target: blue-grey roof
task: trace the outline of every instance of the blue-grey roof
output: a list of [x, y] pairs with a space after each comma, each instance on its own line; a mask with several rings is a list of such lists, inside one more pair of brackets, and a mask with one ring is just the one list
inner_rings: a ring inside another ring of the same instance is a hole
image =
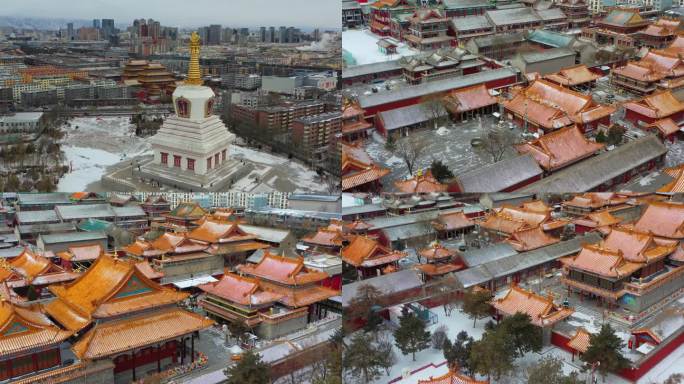
[[475, 266], [498, 260], [507, 257], [514, 255], [518, 253], [508, 242], [501, 242], [490, 245], [483, 248], [466, 250], [462, 255], [462, 258], [466, 265], [471, 268]]
[[540, 21], [541, 19], [537, 13], [530, 7], [522, 7], [524, 8], [500, 9], [487, 11], [487, 16], [495, 25], [499, 26], [515, 24], [520, 24], [536, 22]]
[[574, 36], [558, 32], [541, 29], [538, 29], [531, 32], [528, 36], [528, 40], [534, 42], [552, 47], [569, 47], [574, 42], [575, 38]]
[[656, 135], [647, 135], [647, 136], [631, 141], [611, 151], [607, 151], [561, 170], [539, 181], [528, 185], [520, 190], [520, 192], [553, 193], [566, 193], [567, 191], [580, 192], [590, 191], [611, 180], [643, 165], [666, 154], [668, 149]]
[[445, 9], [450, 10], [460, 9], [481, 8], [492, 8], [493, 6], [491, 1], [487, 0], [443, 0], [443, 4]]
[[341, 199], [341, 195], [334, 195], [312, 194], [293, 194], [288, 197], [288, 200], [314, 201], [325, 202], [336, 202]]
[[17, 204], [24, 205], [49, 204], [71, 204], [68, 193], [21, 193], [17, 194]]
[[386, 211], [386, 208], [380, 204], [367, 204], [363, 205], [347, 207], [342, 207], [342, 214], [343, 216], [363, 214], [368, 213], [375, 212]]
[[495, 163], [479, 167], [456, 177], [463, 192], [495, 192], [502, 191], [528, 180], [541, 175], [543, 171], [530, 153], [514, 157], [505, 159]]
[[77, 205], [58, 206], [54, 209], [62, 220], [75, 220], [91, 218], [110, 218], [115, 216], [111, 206], [108, 204], [81, 204]]
[[451, 23], [454, 29], [458, 31], [462, 31], [477, 30], [488, 28], [492, 28], [493, 26], [487, 17], [483, 15], [470, 15], [472, 16], [460, 17], [454, 17], [451, 19]]
[[384, 128], [389, 131], [405, 127], [428, 122], [435, 118], [435, 113], [440, 117], [447, 116], [447, 112], [442, 104], [438, 104], [437, 103], [435, 112], [426, 103], [421, 103], [386, 111], [380, 112], [379, 116], [382, 120]]
[[576, 54], [573, 50], [566, 48], [552, 48], [547, 50], [528, 52], [524, 52], [519, 54], [522, 61], [526, 63], [535, 63], [547, 61], [570, 56], [574, 57]]
[[368, 64], [354, 66], [342, 69], [342, 78], [345, 79], [368, 75], [378, 73], [401, 70], [401, 66], [398, 60], [390, 60], [392, 61], [387, 61]]
[[54, 210], [38, 210], [34, 211], [22, 211], [16, 212], [15, 216], [18, 223], [23, 224], [28, 224], [46, 222], [59, 222], [60, 220], [58, 216]]
[[381, 291], [383, 295], [409, 290], [415, 288], [420, 287], [423, 283], [418, 271], [411, 269], [408, 269], [360, 281], [345, 285], [342, 291], [342, 303], [343, 307], [348, 306], [350, 302], [357, 294], [359, 288], [364, 285], [372, 286]]
[[416, 85], [404, 87], [390, 92], [385, 92], [358, 96], [359, 105], [364, 109], [408, 99], [410, 99], [461, 88], [484, 83], [491, 81], [503, 79], [508, 77], [517, 76], [518, 72], [509, 66], [496, 69], [483, 71], [467, 75], [450, 78], [437, 81], [432, 81]]
[[419, 222], [421, 223], [416, 223], [386, 228], [383, 231], [387, 237], [390, 242], [397, 241], [415, 238], [425, 236], [431, 234], [435, 232], [434, 228], [430, 224], [429, 222]]
[[76, 232], [53, 234], [41, 234], [38, 239], [42, 239], [43, 244], [53, 244], [71, 242], [75, 242], [93, 240], [106, 240], [107, 236], [104, 232], [98, 231], [94, 231], [90, 232]]
[[598, 233], [592, 232], [581, 236], [578, 236], [570, 240], [564, 241], [534, 250], [511, 255], [493, 260], [461, 271], [455, 272], [455, 276], [460, 283], [465, 289], [476, 285], [484, 284], [494, 279], [504, 277], [523, 270], [535, 267], [562, 257], [571, 255], [580, 251], [582, 244], [591, 244], [600, 242], [602, 238]]

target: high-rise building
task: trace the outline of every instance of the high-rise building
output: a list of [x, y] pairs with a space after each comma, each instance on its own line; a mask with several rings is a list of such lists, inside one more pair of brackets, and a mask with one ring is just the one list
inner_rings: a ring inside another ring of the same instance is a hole
[[115, 33], [114, 20], [112, 19], [102, 19], [101, 21], [102, 37], [105, 39], [109, 39]]
[[278, 42], [282, 44], [287, 42], [287, 27], [283, 26], [281, 26], [279, 30], [279, 37]]
[[314, 41], [320, 41], [321, 37], [320, 31], [317, 27], [313, 32], [313, 37]]
[[294, 27], [288, 27], [287, 32], [287, 42], [289, 43], [293, 43], [297, 42], [296, 32]]
[[259, 41], [262, 42], [266, 42], [266, 27], [262, 26], [263, 27], [260, 27]]
[[100, 20], [98, 19], [93, 19], [92, 23], [93, 28], [99, 29], [100, 27]]
[[276, 36], [275, 27], [271, 26], [270, 28], [269, 26], [269, 33], [270, 37], [268, 40], [268, 42], [273, 43], [276, 41]]
[[68, 23], [67, 26], [67, 40], [73, 40], [74, 38], [74, 28], [73, 23]]
[[215, 24], [208, 26], [207, 37], [207, 44], [212, 45], [219, 45], [221, 42], [221, 25]]

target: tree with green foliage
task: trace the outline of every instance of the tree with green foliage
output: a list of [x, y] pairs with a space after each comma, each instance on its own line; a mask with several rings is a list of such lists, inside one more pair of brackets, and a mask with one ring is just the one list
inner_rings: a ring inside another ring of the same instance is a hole
[[365, 317], [365, 322], [363, 327], [364, 333], [370, 333], [376, 335], [378, 330], [380, 326], [384, 320], [377, 311], [373, 307], [369, 307], [368, 313]]
[[549, 356], [543, 358], [535, 364], [527, 369], [527, 384], [536, 384], [540, 383], [547, 384], [581, 384], [582, 380], [579, 379], [577, 372], [573, 372], [569, 375], [565, 375], [563, 372], [563, 361], [559, 358], [553, 356]]
[[621, 143], [624, 135], [626, 131], [626, 128], [622, 126], [617, 124], [613, 124], [608, 130], [607, 141], [608, 145], [617, 145]]
[[394, 332], [395, 344], [402, 352], [405, 355], [411, 354], [414, 362], [415, 360], [415, 353], [420, 351], [429, 347], [431, 338], [430, 337], [430, 332], [426, 329], [426, 325], [424, 321], [417, 317], [415, 313], [411, 312], [405, 307], [399, 320], [400, 321], [399, 328]]
[[543, 340], [542, 329], [532, 324], [531, 319], [529, 315], [518, 311], [516, 314], [504, 318], [498, 326], [501, 330], [510, 340], [516, 351], [515, 357], [522, 357], [528, 352], [537, 352], [541, 351], [543, 344]]
[[361, 379], [363, 383], [367, 383], [373, 381], [379, 377], [381, 366], [378, 356], [379, 352], [376, 346], [362, 333], [356, 333], [353, 337], [348, 347], [344, 350], [343, 363], [344, 369], [350, 373], [353, 377]]
[[227, 384], [267, 384], [271, 383], [270, 370], [269, 364], [262, 361], [260, 355], [251, 350], [248, 350], [241, 355], [241, 359], [234, 365], [227, 368], [224, 372], [227, 378]]
[[385, 149], [389, 152], [394, 152], [396, 148], [396, 140], [392, 134], [388, 134], [385, 144]]
[[453, 343], [447, 339], [444, 342], [442, 350], [449, 367], [454, 370], [461, 370], [468, 374], [472, 372], [470, 361], [470, 356], [471, 350], [474, 340], [466, 331], [460, 331], [457, 335], [455, 340]]
[[484, 318], [491, 314], [491, 308], [490, 301], [492, 297], [491, 292], [487, 290], [480, 290], [470, 289], [465, 292], [463, 299], [463, 312], [467, 314], [473, 321], [473, 327], [475, 327], [477, 319]]
[[607, 142], [607, 138], [603, 130], [600, 130], [597, 134], [595, 138], [596, 142], [601, 143], [605, 143]]
[[509, 373], [515, 368], [514, 363], [514, 353], [510, 340], [500, 327], [496, 327], [484, 333], [481, 339], [472, 343], [470, 354], [469, 363], [473, 371], [491, 378], [498, 380], [503, 376]]
[[624, 343], [616, 334], [614, 329], [607, 323], [603, 324], [599, 333], [590, 335], [590, 343], [586, 352], [581, 355], [581, 360], [589, 365], [598, 363], [596, 367], [605, 381], [605, 376], [610, 372], [617, 372], [630, 366], [629, 360], [623, 356], [621, 351], [624, 347]]
[[433, 176], [441, 183], [447, 182], [455, 176], [450, 169], [440, 160], [433, 160], [431, 164], [431, 171]]

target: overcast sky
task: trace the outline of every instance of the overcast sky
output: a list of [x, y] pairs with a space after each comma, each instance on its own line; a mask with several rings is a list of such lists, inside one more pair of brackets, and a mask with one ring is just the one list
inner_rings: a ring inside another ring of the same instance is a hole
[[2, 0], [0, 6], [0, 15], [45, 18], [89, 19], [113, 18], [117, 26], [130, 25], [135, 18], [152, 18], [160, 21], [162, 25], [169, 26], [191, 27], [212, 24], [221, 24], [225, 26], [288, 26], [341, 28], [341, 0], [335, 0]]

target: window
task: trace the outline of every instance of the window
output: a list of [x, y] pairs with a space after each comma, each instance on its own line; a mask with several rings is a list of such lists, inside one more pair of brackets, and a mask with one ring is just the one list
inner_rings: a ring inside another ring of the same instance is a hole
[[178, 98], [176, 102], [176, 106], [177, 114], [180, 117], [188, 118], [190, 115], [190, 104], [188, 100], [184, 98]]
[[214, 98], [209, 98], [211, 99], [208, 99], [205, 105], [205, 117], [207, 117], [211, 116], [213, 112]]
[[174, 167], [181, 167], [181, 156], [175, 155], [174, 156]]
[[216, 153], [214, 156], [214, 165], [217, 166], [219, 165], [219, 153]]
[[168, 164], [168, 153], [161, 152], [161, 164]]
[[222, 156], [222, 161], [225, 161], [227, 156], [227, 151], [228, 150], [224, 149], [221, 154]]
[[212, 165], [212, 158], [210, 157], [206, 159], [207, 163], [207, 170], [210, 170]]
[[187, 169], [190, 170], [194, 170], [195, 164], [195, 159], [187, 158]]

